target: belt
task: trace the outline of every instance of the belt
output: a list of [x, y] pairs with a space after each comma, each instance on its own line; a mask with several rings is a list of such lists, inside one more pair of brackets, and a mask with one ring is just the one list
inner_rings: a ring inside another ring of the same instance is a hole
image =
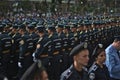
[[41, 58], [48, 57], [48, 54], [44, 53], [43, 55], [40, 55]]
[[54, 53], [53, 51], [53, 55], [55, 55], [59, 54], [59, 51], [55, 51]]
[[26, 52], [28, 53], [25, 53], [25, 57], [26, 56], [30, 55], [30, 52]]
[[11, 50], [6, 50], [1, 52], [4, 54], [11, 52], [9, 51]]

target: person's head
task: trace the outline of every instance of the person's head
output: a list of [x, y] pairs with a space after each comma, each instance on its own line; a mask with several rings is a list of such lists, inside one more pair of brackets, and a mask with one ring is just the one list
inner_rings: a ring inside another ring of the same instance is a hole
[[69, 32], [70, 28], [70, 26], [69, 25], [65, 25], [63, 31], [65, 34]]
[[43, 25], [37, 25], [37, 30], [38, 34], [40, 37], [44, 34], [45, 28]]
[[97, 63], [103, 64], [105, 62], [106, 58], [105, 49], [102, 44], [98, 44], [95, 48], [93, 52], [94, 63], [95, 62], [99, 62]]
[[73, 62], [74, 66], [79, 66], [77, 67], [83, 66], [81, 67], [87, 66], [89, 59], [89, 52], [87, 48], [87, 43], [82, 43], [78, 45], [79, 46], [74, 47], [70, 54], [73, 58], [73, 59], [74, 64]]
[[60, 25], [56, 26], [56, 31], [57, 33], [61, 33], [63, 29], [63, 25], [62, 24], [58, 24]]
[[55, 31], [55, 27], [53, 25], [49, 25], [47, 29], [47, 31], [49, 35], [54, 33]]
[[12, 33], [16, 33], [18, 29], [19, 26], [17, 24], [13, 24], [12, 29], [11, 33], [12, 31]]
[[116, 36], [113, 38], [115, 38], [112, 44], [117, 50], [120, 50], [120, 36]]
[[77, 25], [75, 24], [73, 24], [70, 26], [71, 32], [76, 32], [77, 30]]
[[30, 33], [34, 32], [34, 30], [35, 26], [33, 24], [29, 24], [28, 26], [27, 24], [27, 31]]
[[19, 25], [19, 33], [23, 35], [24, 34], [26, 30], [26, 26], [24, 24], [20, 24], [22, 25]]

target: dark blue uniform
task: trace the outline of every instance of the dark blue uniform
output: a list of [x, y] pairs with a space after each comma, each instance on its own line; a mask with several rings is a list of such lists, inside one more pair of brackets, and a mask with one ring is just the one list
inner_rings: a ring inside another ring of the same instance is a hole
[[80, 72], [75, 69], [73, 65], [71, 67], [66, 70], [66, 71], [62, 73], [60, 80], [89, 80], [87, 76], [88, 76], [87, 69], [84, 69]]
[[34, 45], [33, 49], [34, 48], [33, 50], [37, 49], [36, 48], [37, 43], [39, 39], [39, 35], [38, 35], [34, 32], [29, 35], [31, 36], [33, 40]]
[[97, 63], [94, 63], [91, 67], [89, 71], [89, 79], [92, 80], [110, 80], [110, 78], [108, 70], [106, 66], [104, 64], [102, 69]]
[[21, 41], [21, 35], [19, 33], [15, 33], [12, 37], [12, 51], [10, 63], [9, 69], [10, 67], [10, 73], [8, 73], [12, 76], [10, 77], [16, 77], [18, 72], [18, 68], [19, 70], [18, 66], [19, 52], [20, 51], [19, 46], [20, 46], [19, 42]]
[[20, 47], [19, 59], [19, 63], [21, 63], [21, 66], [19, 72], [20, 76], [19, 77], [23, 76], [22, 75], [25, 71], [33, 62], [32, 54], [33, 52], [33, 42], [32, 37], [31, 37], [28, 35], [25, 34], [21, 36]]
[[10, 56], [12, 52], [12, 40], [10, 36], [7, 35], [9, 34], [1, 33], [0, 34], [0, 74], [2, 74], [9, 77], [8, 73], [10, 73], [9, 70], [8, 66], [9, 67], [10, 60]]

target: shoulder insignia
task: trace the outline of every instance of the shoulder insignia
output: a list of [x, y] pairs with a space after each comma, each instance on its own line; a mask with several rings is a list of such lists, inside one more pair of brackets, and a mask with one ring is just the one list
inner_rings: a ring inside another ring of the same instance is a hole
[[92, 68], [93, 71], [96, 71], [98, 67], [97, 65], [94, 65]]
[[22, 46], [24, 44], [24, 40], [21, 40], [20, 43]]
[[74, 36], [77, 36], [77, 33], [75, 33]]
[[37, 41], [40, 42], [43, 38], [42, 37]]
[[65, 75], [64, 78], [67, 80], [70, 76], [72, 73], [72, 71], [70, 70], [68, 70]]
[[89, 76], [90, 80], [94, 80], [95, 78], [95, 74], [94, 73], [90, 73]]
[[69, 78], [72, 73], [70, 69], [66, 74], [65, 78], [66, 77], [67, 80]]
[[48, 38], [51, 38], [52, 36], [53, 35], [49, 35]]

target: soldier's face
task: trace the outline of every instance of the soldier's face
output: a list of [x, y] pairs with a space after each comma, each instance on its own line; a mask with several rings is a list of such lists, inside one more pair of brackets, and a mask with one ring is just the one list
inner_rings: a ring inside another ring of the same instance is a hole
[[75, 58], [74, 58], [79, 66], [87, 66], [89, 59], [89, 51], [86, 49], [80, 52], [80, 53], [75, 56]]
[[66, 33], [67, 31], [67, 29], [63, 29], [63, 32]]

